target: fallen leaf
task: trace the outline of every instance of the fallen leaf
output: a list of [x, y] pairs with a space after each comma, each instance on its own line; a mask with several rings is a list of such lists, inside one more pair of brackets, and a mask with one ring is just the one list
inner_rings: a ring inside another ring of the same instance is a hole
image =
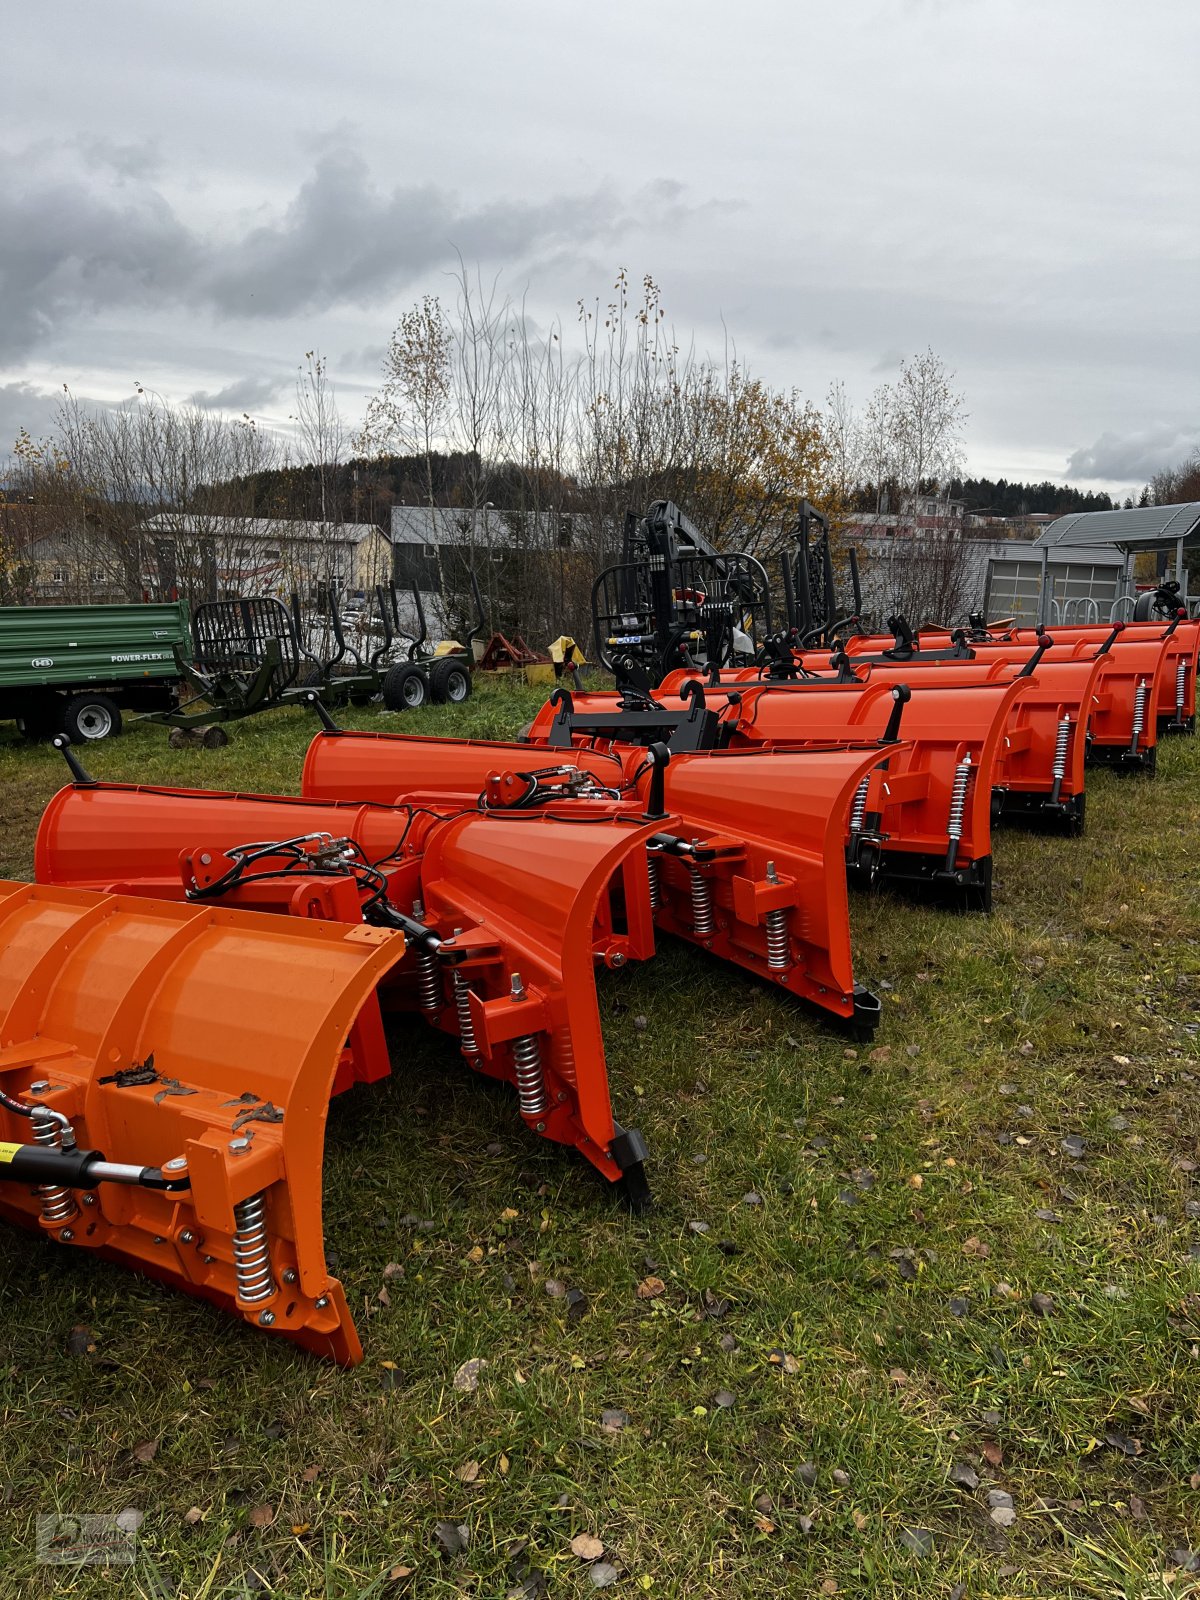
[[460, 1393], [473, 1394], [478, 1390], [480, 1374], [491, 1363], [485, 1358], [470, 1358], [457, 1369], [453, 1379], [453, 1388]]
[[388, 1569], [387, 1576], [388, 1580], [392, 1582], [398, 1582], [412, 1575], [414, 1569], [409, 1566], [401, 1564], [397, 1564]]
[[856, 1509], [852, 1513], [852, 1520], [857, 1531], [861, 1533], [866, 1529], [869, 1524], [869, 1518], [861, 1511]]
[[1002, 1464], [1003, 1456], [1001, 1445], [993, 1441], [986, 1441], [981, 1446], [981, 1452], [986, 1460], [994, 1467], [998, 1467]]
[[638, 1285], [636, 1292], [638, 1298], [644, 1300], [657, 1298], [666, 1292], [666, 1285], [663, 1279], [653, 1275], [645, 1277]]
[[890, 1370], [888, 1375], [891, 1382], [897, 1386], [904, 1386], [909, 1381], [907, 1372], [897, 1366]]
[[467, 1524], [456, 1524], [450, 1521], [440, 1521], [435, 1524], [434, 1534], [437, 1542], [446, 1556], [451, 1557], [460, 1553], [469, 1546], [469, 1530]]
[[605, 1548], [602, 1541], [590, 1533], [581, 1533], [571, 1540], [570, 1547], [573, 1554], [579, 1559], [585, 1561], [594, 1561], [603, 1556]]
[[314, 1464], [306, 1468], [302, 1474], [302, 1482], [309, 1484], [315, 1481], [319, 1475], [320, 1467]]
[[765, 1535], [773, 1534], [776, 1530], [776, 1525], [768, 1518], [764, 1516], [760, 1516], [755, 1519], [755, 1526], [758, 1531]]
[[964, 1255], [979, 1258], [987, 1258], [990, 1254], [990, 1247], [976, 1236], [972, 1235], [963, 1242], [961, 1250]]
[[838, 1594], [838, 1586], [835, 1580], [831, 1578], [824, 1579], [820, 1586], [821, 1595], [830, 1596]]
[[629, 1423], [631, 1419], [628, 1413], [618, 1408], [605, 1408], [601, 1414], [601, 1431], [611, 1434], [616, 1434], [622, 1431]]
[[391, 1301], [390, 1294], [386, 1286], [381, 1286], [377, 1294], [377, 1301], [385, 1307], [390, 1307]]
[[1044, 1317], [1051, 1315], [1055, 1312], [1055, 1301], [1050, 1294], [1039, 1291], [1032, 1294], [1029, 1305], [1036, 1315]]
[[733, 1407], [735, 1403], [735, 1397], [733, 1393], [727, 1389], [721, 1388], [714, 1394], [714, 1404], [723, 1409], [727, 1409]]
[[1114, 1430], [1110, 1430], [1105, 1432], [1105, 1440], [1111, 1447], [1128, 1456], [1136, 1456], [1142, 1454], [1143, 1450], [1142, 1442], [1138, 1439], [1125, 1435]]
[[598, 1589], [605, 1588], [617, 1581], [619, 1574], [617, 1568], [609, 1563], [600, 1560], [590, 1567], [588, 1573], [589, 1578], [593, 1586]]
[[132, 1452], [134, 1459], [143, 1464], [147, 1464], [155, 1458], [159, 1447], [159, 1441], [144, 1441], [136, 1446]]
[[301, 1537], [311, 1531], [311, 1524], [308, 1522], [294, 1523], [291, 1526], [291, 1531], [294, 1536]]
[[197, 1506], [192, 1506], [184, 1515], [183, 1520], [187, 1526], [193, 1526], [201, 1520], [203, 1516], [202, 1510]]
[[263, 1504], [251, 1510], [248, 1517], [250, 1524], [254, 1527], [260, 1529], [267, 1528], [273, 1524], [275, 1517], [275, 1508], [269, 1504]]
[[473, 1484], [478, 1480], [481, 1470], [481, 1464], [476, 1460], [469, 1460], [455, 1469], [455, 1475], [462, 1483]]

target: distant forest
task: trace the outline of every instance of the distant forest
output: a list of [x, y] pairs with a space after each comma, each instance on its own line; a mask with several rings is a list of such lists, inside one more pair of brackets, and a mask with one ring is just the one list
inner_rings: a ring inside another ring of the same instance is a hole
[[[427, 503], [426, 457], [413, 455], [351, 460], [332, 468], [305, 466], [268, 470], [245, 482], [252, 492], [255, 515], [320, 519], [324, 497], [328, 517], [375, 523], [386, 530], [391, 505]], [[1116, 504], [1108, 494], [1088, 492], [1046, 481], [1035, 484], [975, 477], [949, 481], [950, 498], [964, 501], [967, 511], [1011, 518], [1040, 513], [1055, 515], [1112, 510]], [[428, 465], [435, 503], [445, 506], [468, 503], [469, 485], [479, 482], [479, 465], [463, 453], [434, 453]], [[520, 509], [524, 480], [519, 470], [501, 465], [489, 469], [489, 495], [499, 510]], [[571, 510], [574, 490], [570, 479], [561, 480], [561, 508]]]
[[1033, 484], [983, 478], [952, 479], [949, 488], [950, 498], [964, 501], [967, 511], [1010, 517], [1038, 514], [1063, 515], [1076, 512], [1095, 512], [1113, 510], [1116, 504], [1108, 494], [1087, 492], [1045, 481]]

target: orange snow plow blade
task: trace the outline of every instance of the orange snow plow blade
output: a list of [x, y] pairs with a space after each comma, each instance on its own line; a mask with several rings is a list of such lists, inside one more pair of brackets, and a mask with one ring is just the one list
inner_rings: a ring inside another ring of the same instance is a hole
[[[853, 979], [843, 852], [852, 802], [865, 777], [887, 756], [905, 757], [907, 745], [864, 742], [856, 746], [767, 752], [752, 750], [674, 753], [662, 771], [664, 806], [646, 856], [656, 925], [764, 978], [865, 1033], [875, 1028], [879, 1001]], [[316, 735], [306, 757], [302, 782], [305, 795], [348, 803], [350, 798], [426, 805], [471, 804], [496, 774], [531, 768], [592, 773], [619, 798], [612, 803], [641, 815], [653, 812], [651, 762], [644, 747], [594, 749], [347, 732]]]
[[0, 1215], [69, 1247], [94, 1250], [347, 1365], [361, 1360], [361, 1348], [341, 1284], [328, 1273], [324, 1252], [320, 1182], [327, 1103], [347, 1037], [381, 981], [404, 954], [405, 939], [393, 932], [38, 885], [0, 882]]
[[[75, 784], [63, 788], [46, 807], [34, 852], [38, 881], [174, 899], [212, 894], [248, 842], [321, 838], [357, 847], [367, 871], [385, 886], [389, 907], [401, 915], [411, 951], [379, 992], [384, 1012], [414, 1012], [456, 1039], [469, 1067], [513, 1085], [523, 1122], [538, 1135], [575, 1146], [611, 1182], [622, 1182], [632, 1202], [645, 1200], [644, 1142], [613, 1119], [594, 972], [597, 963], [616, 967], [654, 953], [646, 843], [660, 825], [626, 815], [488, 812], [450, 800], [436, 814], [424, 809], [119, 785]], [[351, 875], [330, 876], [337, 853], [328, 850], [307, 870], [234, 880], [219, 902], [340, 923], [361, 924], [367, 903]], [[386, 1044], [377, 1026], [352, 1033], [335, 1091], [388, 1072]]]

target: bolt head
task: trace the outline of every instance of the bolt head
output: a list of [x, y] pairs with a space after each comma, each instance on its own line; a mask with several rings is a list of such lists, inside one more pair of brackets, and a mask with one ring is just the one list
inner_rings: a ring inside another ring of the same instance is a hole
[[184, 1229], [179, 1236], [181, 1244], [189, 1245], [193, 1242], [194, 1236], [191, 1230]]
[[623, 952], [615, 951], [611, 957], [611, 964], [613, 968], [617, 968], [621, 967], [625, 964], [626, 958]]
[[187, 1167], [187, 1159], [179, 1156], [168, 1160], [164, 1165], [164, 1171], [180, 1171]]
[[268, 1311], [263, 1311], [258, 1318], [259, 1325], [266, 1327], [274, 1325], [276, 1318], [275, 1313]]
[[63, 1242], [71, 1242], [74, 1238], [74, 1231], [69, 1227], [65, 1227], [60, 1232], [58, 1237]]
[[539, 1133], [545, 1133], [546, 1125], [544, 1121], [540, 1121], [535, 1124], [535, 1130]]
[[328, 1296], [323, 1295], [316, 1298], [315, 1305], [317, 1309], [326, 1309], [330, 1303]]
[[83, 1205], [89, 1207], [94, 1207], [97, 1203], [97, 1197], [92, 1193], [85, 1193], [80, 1197]]
[[153, 1238], [153, 1244], [160, 1245], [166, 1242], [164, 1237], [156, 1234]]
[[295, 1269], [289, 1268], [282, 1273], [282, 1281], [286, 1284], [291, 1285], [296, 1283], [298, 1279], [298, 1275]]
[[228, 1149], [233, 1153], [242, 1153], [251, 1148], [251, 1142], [249, 1138], [243, 1137], [238, 1137], [229, 1142]]
[[51, 1086], [48, 1080], [40, 1080], [30, 1084], [30, 1092], [40, 1094], [48, 1092]]
[[204, 1264], [213, 1264], [215, 1258], [210, 1255], [204, 1255], [203, 1260]]

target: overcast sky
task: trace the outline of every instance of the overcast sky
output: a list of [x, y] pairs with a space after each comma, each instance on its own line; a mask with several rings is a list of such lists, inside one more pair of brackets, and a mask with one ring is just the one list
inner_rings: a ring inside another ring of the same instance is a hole
[[605, 296], [618, 266], [657, 277], [670, 322], [718, 355], [727, 329], [755, 373], [820, 401], [835, 378], [861, 399], [927, 344], [948, 362], [969, 402], [968, 457], [974, 472], [1127, 490], [1200, 444], [1200, 95], [1200, 6], [1189, 0], [792, 0], [573, 3], [569, 0], [204, 1], [60, 0], [7, 12], [0, 120], [0, 456], [21, 424], [44, 427], [55, 390], [120, 401], [140, 382], [165, 394], [284, 421], [304, 351], [325, 351], [343, 410], [357, 421], [397, 315], [425, 290], [450, 294], [455, 249], [521, 295], [538, 321], [571, 320], [577, 299]]

